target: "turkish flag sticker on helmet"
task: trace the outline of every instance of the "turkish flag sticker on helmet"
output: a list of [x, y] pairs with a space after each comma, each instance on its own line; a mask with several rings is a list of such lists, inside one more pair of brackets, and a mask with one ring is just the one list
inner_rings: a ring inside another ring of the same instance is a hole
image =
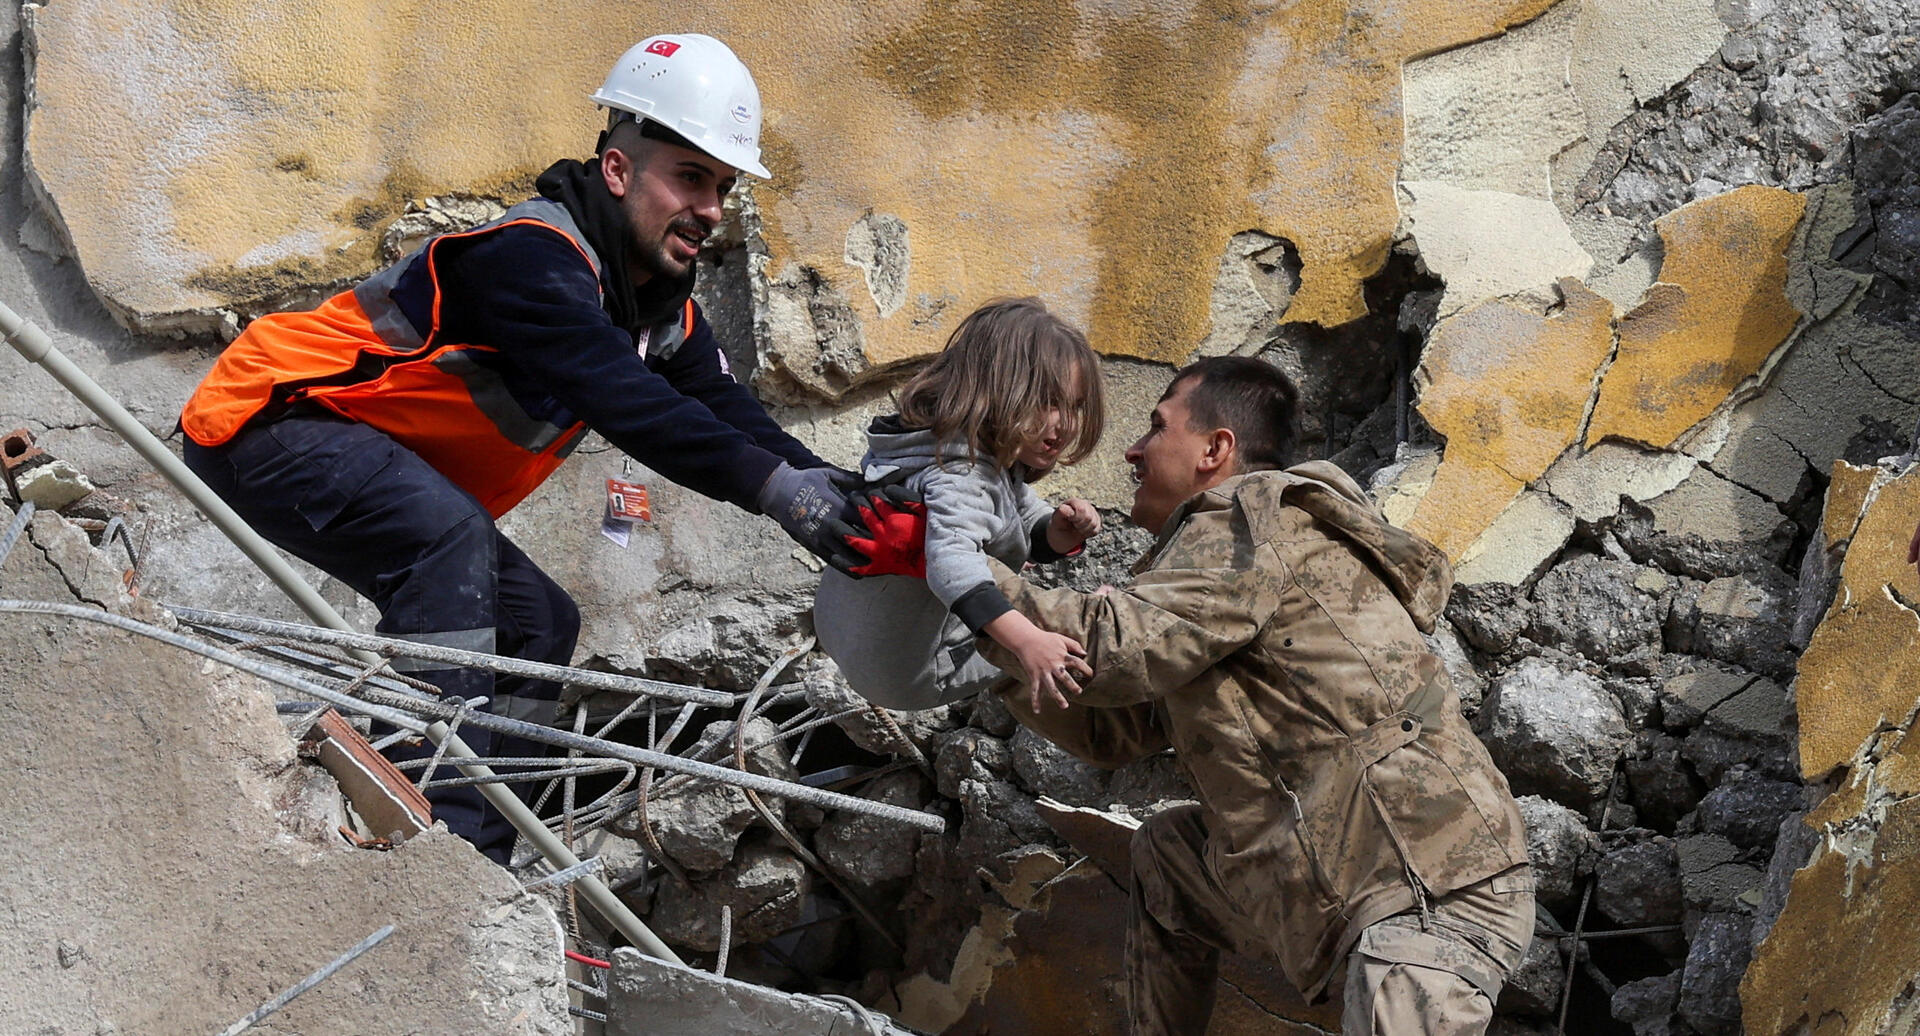
[[645, 49], [647, 53], [656, 54], [663, 57], [671, 57], [680, 48], [680, 44], [664, 39], [652, 41]]

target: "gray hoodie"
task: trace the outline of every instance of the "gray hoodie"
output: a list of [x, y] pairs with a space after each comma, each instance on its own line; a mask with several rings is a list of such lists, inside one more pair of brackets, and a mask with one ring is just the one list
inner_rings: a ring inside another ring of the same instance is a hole
[[996, 586], [988, 556], [1018, 570], [1043, 540], [1052, 510], [1015, 471], [999, 468], [989, 457], [969, 461], [964, 444], [936, 442], [930, 430], [902, 430], [893, 417], [875, 419], [861, 469], [870, 482], [903, 482], [922, 493], [927, 508], [926, 579], [881, 575], [857, 580], [830, 569], [824, 572], [816, 597], [813, 620], [820, 645], [834, 659], [853, 688], [869, 701], [899, 710], [925, 709], [971, 696], [1003, 676], [1002, 672], [976, 654], [975, 632], [1011, 607]]

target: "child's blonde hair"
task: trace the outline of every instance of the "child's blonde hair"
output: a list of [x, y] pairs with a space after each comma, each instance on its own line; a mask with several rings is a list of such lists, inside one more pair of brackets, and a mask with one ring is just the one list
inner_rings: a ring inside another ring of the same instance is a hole
[[[1073, 439], [1062, 448], [1059, 464], [1074, 464], [1091, 453], [1103, 432], [1104, 410], [1099, 360], [1080, 331], [1048, 311], [1040, 299], [1028, 297], [993, 299], [966, 317], [950, 336], [943, 351], [904, 385], [899, 396], [899, 416], [906, 427], [931, 429], [940, 442], [965, 442], [973, 459], [986, 456], [1002, 467], [1011, 467], [1021, 449], [1040, 434], [1048, 411], [1058, 407], [1074, 421]], [[1080, 396], [1070, 399], [1077, 377]]]

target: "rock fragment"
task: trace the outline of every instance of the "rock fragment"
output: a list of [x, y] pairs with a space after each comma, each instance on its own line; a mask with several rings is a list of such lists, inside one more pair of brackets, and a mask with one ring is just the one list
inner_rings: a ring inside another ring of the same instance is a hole
[[1495, 681], [1476, 719], [1478, 733], [1518, 794], [1541, 794], [1581, 809], [1605, 798], [1617, 762], [1631, 740], [1618, 702], [1594, 678], [1583, 673], [1560, 669], [1543, 659], [1532, 656]]
[[1579, 814], [1552, 801], [1527, 794], [1517, 800], [1526, 831], [1527, 848], [1536, 879], [1538, 899], [1552, 910], [1574, 904], [1599, 854], [1599, 841]]

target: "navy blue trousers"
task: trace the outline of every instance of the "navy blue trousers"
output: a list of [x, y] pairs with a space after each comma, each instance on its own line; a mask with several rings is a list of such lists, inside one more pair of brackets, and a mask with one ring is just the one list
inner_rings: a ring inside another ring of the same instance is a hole
[[[209, 449], [187, 439], [183, 452], [186, 464], [265, 538], [344, 583], [374, 603], [381, 613], [378, 633], [404, 639], [559, 664], [570, 663], [581, 621], [573, 599], [501, 533], [481, 503], [408, 450], [373, 428], [326, 413], [299, 412], [274, 421], [249, 425], [227, 444]], [[489, 697], [489, 712], [551, 724], [559, 687], [548, 682], [396, 658], [394, 666], [461, 698]], [[496, 861], [505, 862], [515, 835], [513, 828], [472, 786], [429, 790], [435, 817]], [[546, 746], [465, 726], [458, 733], [481, 756], [542, 756]], [[387, 752], [396, 761], [430, 755], [433, 746], [398, 744]], [[435, 776], [459, 776], [448, 767]]]

